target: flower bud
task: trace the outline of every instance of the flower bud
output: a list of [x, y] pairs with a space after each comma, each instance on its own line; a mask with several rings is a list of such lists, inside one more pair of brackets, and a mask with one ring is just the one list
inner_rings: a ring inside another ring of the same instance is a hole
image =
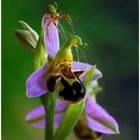
[[26, 30], [30, 32], [31, 32], [32, 36], [35, 41], [36, 42], [37, 42], [39, 37], [37, 33], [35, 33], [37, 32], [33, 30], [28, 24], [23, 21], [20, 20], [19, 23], [21, 25], [22, 29]]
[[22, 29], [15, 29], [15, 31], [14, 31], [16, 36], [21, 44], [23, 48], [27, 49], [27, 50], [31, 51], [35, 50], [33, 49], [37, 47], [36, 46], [38, 39], [39, 38], [37, 33], [26, 23], [22, 21], [19, 21], [20, 26], [21, 24]]
[[18, 29], [17, 29], [14, 31], [17, 38], [21, 44], [23, 48], [24, 48], [30, 51], [33, 51], [36, 46], [36, 43], [32, 36], [31, 32], [30, 32], [26, 30]]

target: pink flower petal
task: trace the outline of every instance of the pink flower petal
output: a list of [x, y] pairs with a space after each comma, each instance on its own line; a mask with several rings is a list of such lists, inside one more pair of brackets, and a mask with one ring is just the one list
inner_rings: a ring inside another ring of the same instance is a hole
[[[54, 117], [54, 127], [58, 127], [64, 115], [64, 113], [59, 113], [61, 114], [55, 114]], [[30, 123], [32, 126], [44, 128], [45, 126], [45, 118], [36, 122]]]
[[[58, 29], [56, 27], [53, 22], [50, 22], [49, 26], [48, 23], [50, 20], [49, 20], [50, 18], [46, 16], [48, 15], [44, 15], [42, 19], [42, 26], [44, 29], [44, 41], [46, 49], [46, 52], [52, 56], [53, 56], [53, 58], [59, 49], [59, 42]], [[57, 24], [57, 21], [54, 22]]]
[[[73, 61], [72, 66], [72, 70], [84, 70], [82, 71], [87, 72], [89, 70], [91, 70], [89, 69], [93, 66], [92, 65], [81, 62], [79, 62]], [[95, 68], [94, 73], [94, 77], [93, 75], [92, 81], [95, 80], [96, 80], [102, 77], [102, 74], [99, 69]], [[83, 81], [84, 77], [84, 75], [80, 77], [81, 81]]]
[[43, 119], [37, 122], [31, 123], [32, 126], [43, 128], [45, 127], [45, 119]]
[[87, 99], [85, 108], [86, 114], [85, 116], [87, 125], [93, 130], [101, 133], [108, 134], [115, 134], [119, 133], [118, 126], [118, 125], [115, 119], [104, 110], [101, 106], [96, 103], [91, 99], [88, 96], [88, 99]]
[[[40, 127], [45, 127], [45, 112], [44, 107], [45, 106], [41, 105], [36, 108], [32, 110], [27, 114], [25, 119], [26, 119], [27, 122], [33, 126]], [[63, 102], [57, 99], [56, 102], [55, 108], [54, 123], [54, 127], [57, 127], [59, 124], [64, 115], [64, 111], [67, 107], [68, 106], [68, 102]]]
[[26, 95], [29, 97], [34, 97], [39, 96], [47, 92], [48, 92], [48, 90], [46, 86], [45, 80], [43, 80], [43, 75], [46, 70], [47, 72], [47, 70], [49, 66], [50, 65], [46, 64], [40, 67], [40, 68], [30, 75], [26, 81]]

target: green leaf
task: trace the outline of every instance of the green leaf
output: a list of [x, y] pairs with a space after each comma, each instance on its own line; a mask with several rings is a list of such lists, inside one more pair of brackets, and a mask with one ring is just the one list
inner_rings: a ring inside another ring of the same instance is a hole
[[88, 85], [89, 85], [91, 80], [92, 80], [94, 73], [94, 71], [96, 67], [96, 65], [93, 65], [95, 66], [91, 66], [93, 67], [88, 71], [87, 72], [85, 75], [85, 77], [83, 81], [83, 83], [86, 89], [87, 89]]
[[31, 32], [33, 39], [37, 42], [39, 37], [35, 30], [34, 30], [25, 22], [21, 20], [20, 19], [19, 23], [23, 29], [28, 31]]
[[70, 104], [67, 110], [64, 115], [64, 117], [61, 122], [55, 133], [54, 140], [65, 140], [71, 132], [75, 126], [80, 116], [83, 111], [85, 104], [85, 100], [80, 101], [82, 102], [74, 103]]

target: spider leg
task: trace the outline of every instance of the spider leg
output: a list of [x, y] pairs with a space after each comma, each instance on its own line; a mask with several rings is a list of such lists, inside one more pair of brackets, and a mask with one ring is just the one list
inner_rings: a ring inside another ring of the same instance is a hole
[[71, 17], [70, 18], [69, 14], [62, 14], [64, 15], [60, 15], [59, 18], [64, 19], [70, 27], [73, 33], [74, 33], [73, 25]]
[[57, 12], [58, 7], [57, 3], [58, 2], [54, 1], [54, 5]]
[[63, 31], [60, 30], [57, 25], [55, 21], [56, 20], [53, 20], [53, 24], [54, 24], [58, 31], [61, 35], [64, 40], [65, 38]]

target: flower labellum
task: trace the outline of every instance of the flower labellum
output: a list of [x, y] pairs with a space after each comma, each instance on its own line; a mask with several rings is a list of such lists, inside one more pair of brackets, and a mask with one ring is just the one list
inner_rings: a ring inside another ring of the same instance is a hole
[[[49, 91], [53, 92], [55, 88], [56, 83], [59, 79], [59, 82], [58, 83], [60, 88], [59, 97], [64, 100], [73, 101], [77, 101], [83, 99], [85, 95], [85, 91], [86, 93], [84, 86], [80, 80], [78, 76], [79, 76], [84, 72], [82, 71], [78, 71], [72, 72], [71, 68], [72, 66], [73, 56], [71, 52], [71, 47], [74, 46], [79, 46], [79, 47], [84, 45], [81, 40], [80, 37], [76, 36], [73, 36], [57, 53], [53, 60], [50, 63], [50, 68], [47, 73], [49, 73], [46, 79], [46, 84]], [[44, 78], [46, 74], [46, 72], [45, 71]]]
[[[83, 85], [81, 81], [84, 81], [81, 79], [84, 79], [84, 75], [92, 66], [92, 65], [81, 62], [79, 62], [73, 61], [73, 56], [71, 51], [71, 47], [73, 46], [78, 47], [78, 46], [83, 48], [83, 47], [87, 45], [88, 44], [83, 43], [80, 37], [75, 35], [71, 37], [69, 41], [63, 46], [59, 49], [59, 42], [58, 31], [56, 27], [53, 23], [50, 23], [50, 24], [47, 31], [46, 26], [48, 23], [50, 18], [46, 18], [46, 15], [44, 15], [42, 21], [42, 26], [44, 30], [44, 41], [46, 52], [48, 59], [47, 63], [43, 65], [29, 76], [26, 82], [26, 93], [28, 97], [37, 97], [42, 95], [48, 92], [48, 91], [53, 92], [55, 88], [56, 82], [59, 86], [60, 91], [59, 98], [61, 95], [61, 99], [64, 99], [70, 101], [78, 101], [83, 98], [85, 94], [85, 90]], [[94, 76], [91, 80], [96, 80], [100, 78], [102, 74], [96, 67], [94, 71]], [[65, 86], [69, 88], [72, 92], [67, 92]]]

